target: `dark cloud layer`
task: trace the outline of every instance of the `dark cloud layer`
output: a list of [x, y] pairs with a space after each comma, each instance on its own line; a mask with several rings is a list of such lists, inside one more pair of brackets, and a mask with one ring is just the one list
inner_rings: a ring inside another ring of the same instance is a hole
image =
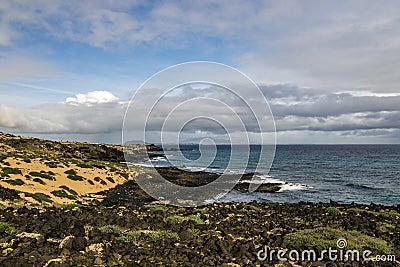
[[[366, 92], [362, 95], [349, 92], [328, 93], [318, 90], [285, 85], [261, 86], [264, 95], [269, 99], [278, 132], [302, 131], [337, 132], [345, 135], [351, 133], [355, 136], [381, 136], [397, 140], [400, 127], [400, 96], [382, 96]], [[15, 132], [57, 134], [75, 134], [116, 133], [121, 131], [124, 112], [129, 102], [120, 100], [105, 92], [99, 96], [100, 102], [96, 102], [96, 98], [90, 98], [86, 104], [85, 95], [81, 95], [80, 102], [73, 102], [39, 106], [29, 109], [19, 110], [0, 105], [1, 116], [0, 123], [1, 128]], [[251, 133], [259, 133], [259, 128], [249, 108], [239, 99], [224, 91], [206, 88], [200, 90], [186, 87], [163, 99], [153, 112], [148, 124], [148, 131], [160, 131], [166, 116], [172, 109], [185, 100], [203, 96], [221, 100], [234, 110], [245, 123], [246, 129]], [[209, 101], [199, 105], [189, 105], [179, 110], [166, 130], [172, 131], [181, 125], [183, 119], [201, 114], [206, 110], [216, 119], [224, 122], [227, 127], [237, 132], [241, 129], [233, 119], [233, 115], [214, 101]], [[225, 133], [221, 126], [214, 122], [200, 119], [197, 123], [189, 124], [183, 129], [194, 136], [199, 133], [218, 136]], [[129, 125], [133, 130], [141, 126], [136, 124], [135, 118], [130, 118]], [[253, 105], [261, 100], [249, 98], [249, 104]], [[104, 101], [104, 95], [110, 96]]]

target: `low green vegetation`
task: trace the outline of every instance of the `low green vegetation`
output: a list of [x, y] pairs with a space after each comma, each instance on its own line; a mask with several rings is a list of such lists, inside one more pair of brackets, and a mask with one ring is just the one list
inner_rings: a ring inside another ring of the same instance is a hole
[[111, 177], [106, 177], [106, 179], [112, 183], [115, 183], [114, 179]]
[[67, 178], [68, 178], [75, 181], [81, 181], [85, 180], [85, 178], [79, 175], [77, 175], [76, 171], [72, 169], [66, 171], [63, 173], [67, 174]]
[[149, 239], [149, 240], [153, 242], [157, 242], [162, 239], [170, 239], [176, 241], [180, 240], [179, 239], [179, 235], [177, 233], [167, 230], [161, 230], [157, 231], [143, 232], [145, 237]]
[[99, 229], [101, 233], [106, 234], [120, 234], [121, 232], [121, 230], [119, 226], [115, 225], [106, 225], [99, 228]]
[[98, 182], [103, 185], [107, 185], [107, 183], [99, 177], [97, 176], [93, 178], [95, 179], [94, 180], [97, 182]]
[[393, 232], [395, 230], [396, 226], [385, 222], [378, 222], [378, 227], [377, 227], [380, 231], [385, 232]]
[[138, 241], [142, 233], [141, 231], [126, 231], [118, 238], [120, 241], [132, 243], [138, 243]]
[[362, 251], [367, 248], [371, 250], [375, 253], [382, 253], [389, 254], [393, 251], [391, 247], [386, 241], [363, 234], [357, 231], [347, 231], [325, 227], [304, 230], [288, 234], [284, 237], [284, 241], [289, 247], [292, 246], [306, 248], [319, 247], [323, 249], [328, 249], [328, 247], [337, 248], [337, 240], [341, 239], [345, 239], [347, 243], [346, 249]]
[[149, 241], [152, 242], [157, 242], [162, 239], [170, 239], [175, 241], [179, 240], [179, 236], [177, 233], [167, 230], [157, 230], [153, 231], [147, 230], [130, 230], [122, 231], [120, 227], [116, 225], [106, 225], [99, 228], [99, 229], [102, 234], [111, 234], [118, 235], [118, 240], [123, 242], [127, 242], [137, 244], [139, 243], [139, 239], [143, 239], [143, 242]]
[[379, 211], [372, 211], [364, 209], [356, 208], [350, 208], [346, 211], [351, 212], [353, 212], [360, 215], [365, 214], [367, 214], [377, 216], [392, 217], [396, 218], [400, 218], [400, 213], [394, 210], [386, 211], [383, 210], [378, 212]]
[[72, 209], [81, 207], [84, 205], [77, 203], [72, 203], [68, 204], [62, 204], [60, 207], [64, 209]]
[[93, 166], [85, 163], [80, 163], [76, 164], [78, 166], [76, 167], [85, 168], [93, 168]]
[[72, 169], [70, 169], [66, 171], [63, 173], [70, 175], [76, 175], [76, 171]]
[[31, 176], [41, 178], [49, 180], [55, 180], [54, 175], [55, 175], [54, 173], [50, 171], [51, 172], [40, 171], [42, 172], [33, 171], [28, 174]]
[[8, 156], [6, 155], [0, 155], [0, 163], [3, 163], [4, 160], [8, 158]]
[[129, 178], [129, 174], [128, 173], [119, 171], [120, 172], [115, 172], [124, 178], [127, 179]]
[[275, 227], [277, 228], [273, 228], [272, 231], [274, 233], [283, 232], [284, 230], [284, 229], [280, 227]]
[[4, 182], [6, 182], [11, 185], [16, 186], [20, 186], [25, 184], [25, 182], [24, 181], [20, 179], [14, 179], [16, 180], [7, 179], [9, 180], [4, 180]]
[[74, 195], [69, 194], [68, 192], [63, 189], [59, 189], [61, 190], [55, 190], [50, 193], [57, 197], [71, 199], [71, 200], [75, 200], [77, 197]]
[[328, 207], [327, 209], [326, 207], [326, 212], [332, 215], [337, 215], [341, 214], [340, 210], [336, 207]]
[[145, 209], [146, 208], [151, 211], [163, 211], [167, 210], [167, 207], [165, 205], [153, 204], [147, 204], [149, 205], [145, 205]]
[[43, 193], [25, 193], [25, 196], [30, 197], [31, 197], [37, 201], [42, 202], [50, 202], [48, 203], [52, 202], [51, 197]]
[[390, 210], [388, 214], [393, 217], [396, 217], [396, 219], [400, 219], [400, 213], [394, 210]]
[[177, 215], [173, 215], [166, 218], [166, 222], [173, 223], [181, 223], [185, 221], [192, 221], [196, 223], [197, 224], [204, 224], [205, 222], [198, 216], [194, 215], [184, 216]]
[[58, 168], [58, 162], [50, 161], [46, 161], [45, 164], [47, 166], [50, 168]]
[[43, 185], [47, 184], [40, 178], [37, 177], [33, 179], [33, 181], [41, 184]]
[[3, 229], [7, 229], [12, 226], [10, 225], [12, 224], [4, 222], [0, 222], [0, 231], [5, 230]]
[[13, 174], [18, 175], [22, 175], [22, 173], [20, 169], [16, 168], [7, 167], [3, 167], [2, 170], [2, 172], [0, 174], [1, 177], [11, 177], [9, 176]]
[[8, 235], [13, 237], [17, 235], [19, 232], [19, 230], [13, 227], [10, 223], [4, 222], [0, 222], [0, 232], [4, 232], [8, 234]]
[[26, 157], [22, 159], [24, 160], [23, 161], [26, 163], [31, 163], [31, 159]]
[[75, 196], [79, 194], [74, 190], [68, 187], [69, 186], [61, 185], [63, 186], [59, 186], [59, 188], [63, 189], [70, 193], [71, 195], [75, 195]]
[[98, 163], [92, 163], [92, 166], [95, 168], [101, 169], [105, 169], [107, 168], [103, 165]]
[[135, 231], [127, 231], [121, 234], [118, 239], [123, 242], [128, 242], [132, 243], [137, 244], [139, 243], [139, 239], [142, 238], [144, 242], [148, 241], [153, 242], [158, 242], [163, 239], [169, 239], [174, 241], [178, 241], [179, 240], [179, 236], [177, 233], [167, 230], [147, 231], [149, 230], [137, 230]]

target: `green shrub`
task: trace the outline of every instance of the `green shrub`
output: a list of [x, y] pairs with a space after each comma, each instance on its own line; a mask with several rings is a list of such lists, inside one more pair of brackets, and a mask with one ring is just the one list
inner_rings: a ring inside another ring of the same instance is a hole
[[84, 177], [77, 175], [76, 171], [72, 169], [66, 171], [63, 173], [67, 174], [67, 178], [68, 178], [75, 181], [83, 181], [84, 179]]
[[170, 239], [174, 241], [178, 241], [179, 240], [179, 236], [177, 233], [167, 230], [149, 231], [138, 230], [134, 231], [127, 231], [121, 234], [118, 239], [123, 242], [139, 243], [139, 238], [143, 238], [145, 242], [146, 241], [154, 242], [158, 242], [162, 239]]
[[63, 189], [70, 193], [71, 195], [75, 195], [75, 196], [79, 194], [74, 190], [64, 185], [58, 187], [62, 189]]
[[94, 185], [94, 182], [92, 180], [88, 180], [88, 182], [90, 185]]
[[66, 171], [63, 173], [70, 175], [76, 175], [76, 171], [72, 169]]
[[112, 183], [115, 183], [114, 179], [111, 177], [106, 177], [106, 179]]
[[105, 225], [107, 226], [103, 226], [99, 228], [100, 232], [104, 234], [120, 234], [121, 232], [121, 228], [120, 230], [119, 226], [115, 225]]
[[22, 180], [20, 179], [16, 179], [14, 180], [4, 180], [4, 182], [6, 182], [11, 185], [16, 186], [20, 186], [25, 184], [26, 183]]
[[31, 197], [36, 200], [40, 202], [52, 202], [51, 197], [43, 193], [25, 193], [25, 196], [30, 197]]
[[395, 230], [396, 226], [385, 222], [378, 222], [378, 227], [376, 228], [383, 232], [391, 232]]
[[37, 177], [49, 180], [55, 180], [55, 178], [51, 175], [54, 175], [54, 173], [50, 172], [52, 173], [40, 172], [33, 171], [29, 173], [30, 176]]
[[398, 212], [394, 210], [390, 210], [389, 213], [389, 215], [393, 217], [400, 218], [400, 213], [398, 213]]
[[124, 232], [118, 239], [123, 242], [137, 243], [139, 238], [140, 238], [141, 234], [142, 234], [141, 231], [126, 231], [128, 232]]
[[376, 216], [393, 217], [400, 217], [400, 213], [399, 213], [394, 210], [390, 210], [389, 212], [383, 211], [372, 211], [364, 209], [356, 208], [350, 208], [346, 211], [357, 213], [355, 214], [366, 214]]
[[6, 155], [0, 155], [0, 162], [2, 162], [9, 157]]
[[99, 169], [106, 169], [106, 167], [104, 165], [96, 163], [93, 163], [92, 166]]
[[76, 196], [69, 194], [64, 190], [63, 189], [59, 190], [55, 190], [50, 193], [57, 197], [63, 198], [67, 198], [72, 200], [76, 199]]
[[145, 209], [146, 208], [151, 211], [163, 211], [167, 210], [167, 207], [165, 205], [151, 204], [147, 204], [149, 205], [145, 205]]
[[176, 233], [168, 230], [166, 231], [162, 230], [160, 231], [148, 232], [144, 235], [148, 238], [153, 242], [157, 242], [162, 239], [166, 238], [167, 239], [171, 239], [175, 241], [179, 240], [179, 235]]
[[375, 253], [380, 253], [389, 254], [392, 252], [392, 248], [388, 245], [386, 241], [363, 234], [357, 231], [347, 231], [325, 227], [320, 228], [304, 230], [293, 233], [288, 234], [284, 237], [284, 241], [287, 245], [291, 246], [295, 246], [305, 248], [311, 248], [317, 246], [327, 250], [329, 246], [333, 248], [337, 247], [336, 243], [338, 239], [346, 239], [347, 243], [346, 249], [363, 251], [366, 248], [371, 249]]
[[51, 161], [49, 162], [45, 162], [45, 165], [49, 167], [50, 168], [58, 168], [58, 162], [55, 162]]
[[83, 181], [85, 178], [81, 176], [77, 175], [68, 175], [67, 178], [68, 178], [75, 181]]
[[118, 174], [124, 178], [127, 179], [129, 178], [129, 174], [124, 172], [117, 172], [117, 174]]
[[2, 176], [5, 177], [9, 177], [9, 175], [14, 174], [18, 175], [22, 175], [22, 173], [20, 169], [16, 168], [7, 167], [3, 167], [2, 170]]
[[38, 178], [34, 178], [33, 181], [41, 184], [44, 185], [46, 184], [42, 179]]
[[12, 226], [10, 225], [12, 224], [4, 222], [0, 222], [0, 231], [8, 228]]
[[204, 222], [199, 216], [193, 215], [185, 216], [173, 215], [166, 218], [166, 222], [175, 223], [181, 223], [185, 221], [192, 221], [196, 223], [197, 224], [204, 224]]
[[63, 204], [62, 203], [61, 208], [66, 209], [70, 209], [82, 207], [84, 205], [77, 203], [72, 203], [70, 204]]
[[93, 168], [93, 166], [88, 164], [82, 163], [76, 164], [78, 166], [76, 167], [85, 168]]
[[326, 212], [332, 215], [337, 215], [341, 214], [340, 210], [338, 208], [334, 207], [328, 207], [327, 209], [326, 207]]
[[10, 236], [14, 237], [21, 232], [17, 229], [13, 227], [9, 227], [6, 231], [6, 234], [7, 232]]

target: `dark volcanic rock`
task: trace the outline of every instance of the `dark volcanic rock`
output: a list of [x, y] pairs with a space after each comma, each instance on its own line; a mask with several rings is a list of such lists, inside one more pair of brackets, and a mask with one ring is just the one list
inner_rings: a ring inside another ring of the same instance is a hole
[[[265, 183], [267, 184], [263, 184], [259, 185], [255, 191], [255, 192], [272, 193], [278, 192], [281, 188], [281, 184], [279, 183]], [[249, 183], [243, 182], [236, 185], [235, 185], [234, 189], [241, 192], [248, 192], [249, 190]]]
[[[18, 209], [0, 209], [1, 222], [9, 224], [20, 232], [36, 233], [44, 237], [43, 241], [18, 235], [11, 236], [9, 231], [0, 230], [0, 242], [2, 246], [2, 252], [0, 256], [0, 266], [43, 266], [53, 260], [48, 266], [130, 266], [270, 266], [280, 263], [276, 258], [270, 262], [257, 260], [257, 253], [262, 246], [268, 246], [272, 249], [308, 249], [302, 245], [294, 246], [284, 243], [285, 235], [306, 229], [312, 229], [318, 227], [328, 227], [350, 231], [354, 230], [385, 241], [393, 248], [393, 253], [399, 258], [399, 208], [382, 206], [376, 207], [353, 204], [349, 205], [325, 203], [227, 203], [212, 204], [201, 207], [189, 208], [180, 208], [155, 204], [143, 206], [118, 204], [108, 207], [98, 202], [72, 210], [68, 209], [50, 208], [43, 210], [22, 208]], [[296, 263], [302, 266], [397, 266], [394, 262], [379, 263], [338, 262], [333, 264], [326, 259], [315, 263], [307, 262]], [[337, 207], [341, 212], [340, 217], [325, 211], [330, 207]], [[390, 231], [383, 231], [381, 227], [383, 222], [392, 226]], [[105, 226], [113, 226], [110, 230], [100, 230]], [[84, 231], [73, 230], [84, 225]], [[382, 213], [382, 218], [378, 217], [376, 213]]]
[[117, 185], [117, 186], [108, 190], [97, 193], [100, 195], [104, 195], [104, 199], [102, 202], [103, 205], [108, 206], [116, 205], [126, 203], [133, 203], [137, 205], [142, 205], [149, 202], [154, 201], [154, 198], [150, 197], [146, 192], [142, 190], [138, 184], [134, 180], [130, 180], [121, 185]]
[[20, 199], [20, 196], [17, 194], [19, 193], [18, 191], [0, 186], [0, 199], [5, 200], [11, 200]]

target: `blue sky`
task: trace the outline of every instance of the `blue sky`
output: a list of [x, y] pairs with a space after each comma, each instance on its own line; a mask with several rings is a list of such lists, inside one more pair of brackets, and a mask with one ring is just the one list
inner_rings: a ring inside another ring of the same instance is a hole
[[[199, 60], [214, 61], [233, 66], [247, 74], [262, 88], [275, 116], [279, 143], [400, 143], [400, 88], [400, 4], [396, 1], [222, 1], [215, 2], [167, 1], [51, 1], [1, 1], [0, 7], [0, 131], [20, 133], [54, 139], [69, 139], [119, 143], [123, 112], [127, 102], [141, 83], [155, 73], [174, 64]], [[102, 116], [101, 120], [93, 118], [94, 114]]]

